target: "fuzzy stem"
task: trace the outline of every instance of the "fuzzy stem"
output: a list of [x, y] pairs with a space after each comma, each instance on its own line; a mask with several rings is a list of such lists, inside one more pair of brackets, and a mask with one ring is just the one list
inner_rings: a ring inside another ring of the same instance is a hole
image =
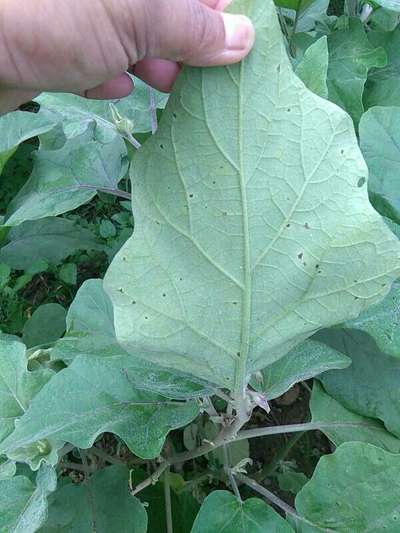
[[173, 519], [172, 515], [171, 494], [170, 482], [169, 477], [170, 469], [169, 467], [165, 470], [164, 477], [164, 495], [165, 501], [166, 517], [167, 533], [173, 533]]
[[296, 510], [289, 505], [274, 494], [265, 488], [252, 479], [245, 475], [238, 473], [233, 472], [236, 478], [243, 483], [261, 495], [270, 502], [277, 507], [289, 515], [297, 522], [301, 521], [309, 525], [314, 529], [320, 530], [325, 533], [335, 533], [335, 531], [331, 529], [327, 528], [323, 528], [315, 524], [303, 517], [297, 514]]

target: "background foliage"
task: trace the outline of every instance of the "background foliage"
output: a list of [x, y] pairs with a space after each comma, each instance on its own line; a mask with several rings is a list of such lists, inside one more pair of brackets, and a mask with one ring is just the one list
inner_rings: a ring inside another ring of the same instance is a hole
[[236, 0], [231, 9], [249, 14], [256, 23], [258, 39], [254, 52], [242, 65], [219, 70], [185, 69], [170, 99], [137, 80], [134, 95], [119, 102], [93, 102], [69, 95], [44, 94], [22, 109], [0, 118], [0, 364], [0, 532], [42, 531], [163, 533], [272, 532], [395, 532], [399, 531], [400, 467], [400, 299], [399, 285], [400, 163], [400, 5], [397, 0], [358, 1], [324, 0]]

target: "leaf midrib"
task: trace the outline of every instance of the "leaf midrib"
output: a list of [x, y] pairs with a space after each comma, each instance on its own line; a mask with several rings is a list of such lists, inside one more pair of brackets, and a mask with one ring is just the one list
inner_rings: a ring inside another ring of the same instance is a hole
[[237, 401], [244, 397], [247, 384], [246, 375], [246, 370], [249, 348], [251, 309], [252, 279], [251, 274], [250, 241], [247, 190], [244, 172], [243, 149], [243, 92], [242, 87], [244, 76], [244, 70], [245, 60], [240, 63], [240, 72], [238, 88], [238, 143], [239, 165], [239, 182], [242, 206], [243, 242], [244, 257], [243, 258], [243, 275], [244, 283], [242, 304], [241, 321], [240, 346], [239, 358], [236, 364], [236, 370], [234, 396]]

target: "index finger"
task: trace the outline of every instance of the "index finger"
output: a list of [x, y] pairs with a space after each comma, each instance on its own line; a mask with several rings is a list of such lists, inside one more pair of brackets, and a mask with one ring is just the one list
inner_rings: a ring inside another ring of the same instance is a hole
[[213, 9], [221, 11], [225, 9], [231, 2], [233, 0], [199, 0], [200, 2], [201, 3]]

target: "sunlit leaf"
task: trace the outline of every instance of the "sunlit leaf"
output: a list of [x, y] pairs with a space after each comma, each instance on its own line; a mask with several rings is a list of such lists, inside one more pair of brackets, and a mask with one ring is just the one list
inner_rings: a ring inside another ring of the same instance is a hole
[[399, 175], [400, 157], [400, 107], [374, 107], [364, 114], [360, 122], [360, 144], [370, 172], [369, 189], [372, 201], [376, 209], [383, 215], [390, 218], [400, 224], [400, 179]]
[[147, 519], [146, 512], [142, 504], [135, 498], [130, 495], [128, 490], [129, 470], [124, 466], [115, 465], [97, 472], [87, 482], [76, 485], [72, 483], [65, 484], [52, 495], [48, 519], [44, 526], [40, 529], [40, 533], [86, 533], [90, 532], [103, 533], [147, 533]]
[[168, 105], [158, 132], [134, 157], [132, 178], [135, 233], [115, 258], [106, 276], [105, 286], [113, 301], [117, 341], [130, 353], [140, 355], [149, 361], [187, 373], [241, 393], [252, 374], [279, 359], [320, 328], [357, 316], [363, 309], [383, 298], [399, 271], [399, 244], [369, 204], [366, 185], [367, 173], [349, 117], [332, 104], [312, 94], [292, 72], [272, 1], [236, 2], [234, 9], [252, 16], [258, 33], [254, 50], [242, 64], [218, 69], [184, 69]]
[[36, 478], [36, 486], [26, 477], [21, 475], [5, 480], [0, 480], [0, 531], [6, 533], [34, 533], [39, 529], [46, 519], [48, 506], [47, 499], [48, 495], [56, 489], [57, 481], [57, 477], [55, 472], [51, 467], [43, 466], [39, 471]]
[[347, 409], [339, 402], [327, 394], [319, 383], [315, 380], [313, 387], [312, 395], [310, 405], [313, 423], [325, 423], [327, 425], [321, 425], [321, 431], [326, 434], [331, 441], [337, 446], [345, 442], [356, 441], [372, 444], [394, 453], [400, 453], [400, 440], [386, 430], [381, 422], [375, 419], [365, 417]]
[[286, 521], [275, 511], [262, 500], [257, 498], [251, 498], [241, 503], [232, 493], [225, 491], [214, 491], [204, 501], [190, 533], [222, 533], [227, 530], [230, 533], [264, 533], [268, 532], [281, 533], [290, 533], [294, 531]]
[[5, 224], [9, 226], [18, 225], [27, 220], [33, 220], [50, 216], [55, 216], [76, 208], [92, 199], [98, 190], [113, 191], [118, 188], [118, 183], [126, 173], [128, 164], [126, 147], [121, 137], [114, 137], [106, 142], [101, 142], [95, 135], [94, 125], [90, 124], [84, 132], [68, 141], [60, 148], [56, 150], [39, 150], [34, 155], [34, 164], [31, 176], [8, 207]]
[[322, 457], [311, 480], [305, 486], [296, 497], [296, 508], [300, 515], [314, 524], [299, 523], [298, 532], [303, 533], [320, 532], [327, 528], [331, 531], [380, 533], [384, 531], [395, 533], [399, 530], [400, 515], [399, 510], [400, 488], [400, 455], [394, 455], [371, 445], [358, 442], [343, 443], [334, 454]]

